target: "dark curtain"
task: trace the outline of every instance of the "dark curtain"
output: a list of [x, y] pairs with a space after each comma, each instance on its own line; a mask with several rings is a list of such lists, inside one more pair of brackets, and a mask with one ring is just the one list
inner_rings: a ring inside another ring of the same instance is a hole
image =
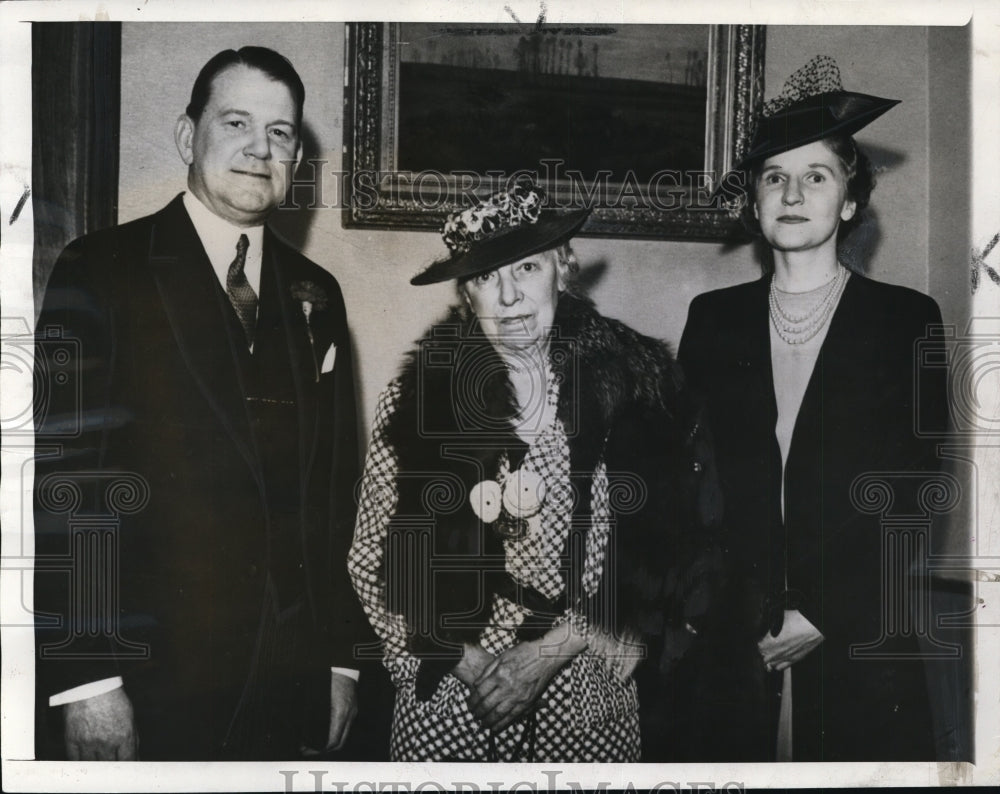
[[[71, 239], [117, 222], [121, 54], [121, 23], [32, 23], [32, 195], [34, 222], [34, 245], [33, 268], [34, 322], [37, 320], [45, 287], [59, 253]], [[35, 740], [36, 752], [44, 756], [46, 724], [41, 720], [36, 722]], [[61, 719], [63, 709], [51, 709], [53, 719]], [[48, 714], [50, 710], [36, 708], [36, 714]]]
[[94, 23], [32, 23], [32, 105], [33, 139], [32, 182], [35, 243], [33, 266], [33, 279], [36, 319], [41, 298], [53, 266], [63, 247], [75, 237], [117, 223], [121, 60], [121, 23], [102, 22]]

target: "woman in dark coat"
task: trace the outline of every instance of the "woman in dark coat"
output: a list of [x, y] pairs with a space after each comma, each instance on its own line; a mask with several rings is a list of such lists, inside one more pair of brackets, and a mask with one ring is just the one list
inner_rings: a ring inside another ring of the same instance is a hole
[[869, 164], [851, 136], [897, 102], [843, 91], [833, 60], [820, 57], [795, 75], [759, 125], [742, 167], [748, 174], [748, 212], [773, 253], [773, 268], [761, 280], [700, 295], [692, 302], [679, 354], [693, 386], [708, 400], [725, 503], [732, 578], [729, 595], [734, 657], [743, 661], [718, 691], [731, 693], [730, 723], [737, 729], [723, 736], [718, 753], [745, 760], [934, 760], [924, 666], [918, 655], [913, 597], [927, 571], [912, 570], [920, 552], [909, 548], [907, 531], [885, 527], [880, 496], [894, 488], [893, 515], [920, 515], [927, 495], [920, 486], [936, 475], [934, 444], [918, 436], [915, 427], [944, 429], [947, 415], [943, 377], [916, 373], [917, 345], [942, 318], [933, 299], [912, 290], [870, 280], [838, 263], [837, 243], [867, 203], [873, 182]]
[[657, 684], [695, 632], [705, 603], [698, 595], [713, 566], [713, 540], [699, 531], [711, 512], [711, 496], [702, 485], [712, 468], [677, 368], [666, 346], [604, 316], [569, 290], [576, 264], [568, 243], [589, 213], [544, 211], [541, 191], [520, 183], [450, 218], [443, 233], [451, 253], [414, 278], [415, 285], [456, 279], [461, 302], [428, 331], [380, 399], [360, 495], [359, 517], [348, 566], [370, 621], [384, 643], [384, 660], [397, 688], [391, 747], [393, 760], [623, 762], [664, 757], [664, 736], [650, 718], [640, 747], [640, 714], [654, 718], [669, 695]]

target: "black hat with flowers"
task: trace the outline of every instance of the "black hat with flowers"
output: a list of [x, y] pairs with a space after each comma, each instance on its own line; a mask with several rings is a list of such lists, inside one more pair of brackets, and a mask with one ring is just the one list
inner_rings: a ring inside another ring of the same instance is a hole
[[748, 151], [737, 165], [735, 170], [745, 170], [752, 165], [774, 155], [835, 135], [852, 135], [898, 104], [900, 100], [890, 99], [843, 90], [839, 69], [833, 57], [818, 55], [789, 77], [779, 95], [765, 104]]
[[411, 279], [412, 285], [426, 285], [480, 274], [563, 244], [576, 234], [589, 216], [590, 208], [563, 212], [543, 209], [545, 194], [529, 177], [521, 177], [509, 188], [497, 192], [473, 206], [449, 215], [442, 230], [442, 237], [450, 252], [448, 257], [436, 261]]

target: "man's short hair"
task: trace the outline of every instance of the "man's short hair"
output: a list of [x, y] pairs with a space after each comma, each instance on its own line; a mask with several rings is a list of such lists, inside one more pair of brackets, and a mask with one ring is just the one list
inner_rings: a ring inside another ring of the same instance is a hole
[[256, 46], [244, 46], [237, 51], [230, 49], [222, 51], [211, 58], [201, 70], [193, 86], [190, 101], [186, 109], [186, 115], [195, 122], [199, 121], [209, 99], [213, 81], [220, 73], [231, 66], [242, 65], [258, 70], [271, 79], [280, 82], [288, 88], [295, 102], [298, 115], [296, 122], [300, 125], [305, 95], [305, 89], [300, 77], [288, 59], [279, 53], [268, 48]]

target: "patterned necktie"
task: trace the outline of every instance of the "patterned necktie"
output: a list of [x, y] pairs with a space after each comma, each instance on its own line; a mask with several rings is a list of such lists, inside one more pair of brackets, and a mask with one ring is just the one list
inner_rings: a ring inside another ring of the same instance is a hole
[[236, 246], [237, 252], [236, 257], [230, 265], [227, 276], [227, 293], [245, 331], [249, 348], [253, 346], [258, 302], [257, 295], [249, 284], [244, 271], [249, 241], [247, 235], [241, 234]]

